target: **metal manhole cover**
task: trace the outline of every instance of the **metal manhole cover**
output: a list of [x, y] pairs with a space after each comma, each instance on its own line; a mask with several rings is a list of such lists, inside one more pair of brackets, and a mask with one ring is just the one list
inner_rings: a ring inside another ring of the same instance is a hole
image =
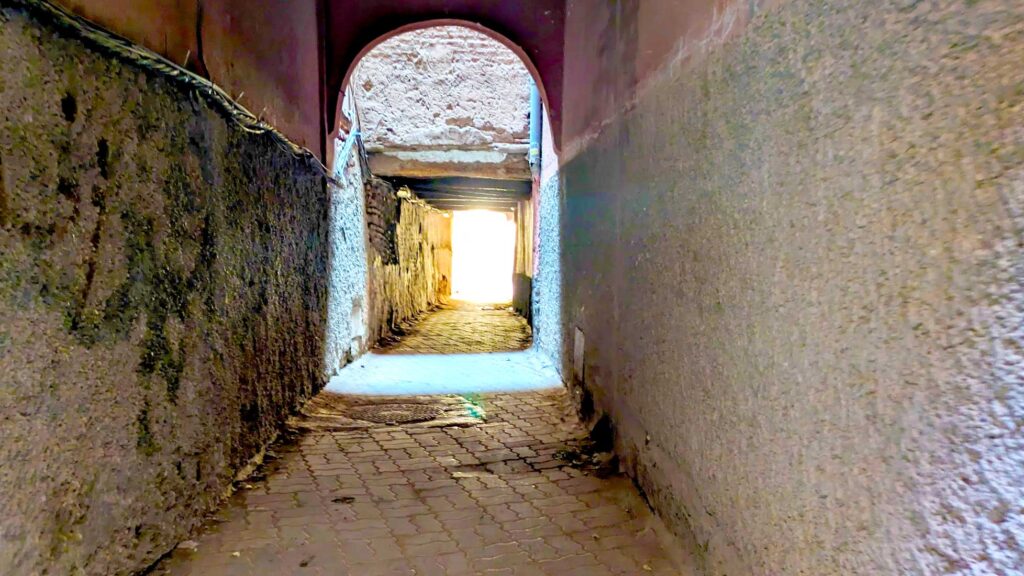
[[387, 424], [400, 424], [422, 422], [432, 420], [442, 415], [443, 411], [440, 407], [423, 404], [379, 404], [354, 407], [347, 411], [349, 417], [359, 420]]

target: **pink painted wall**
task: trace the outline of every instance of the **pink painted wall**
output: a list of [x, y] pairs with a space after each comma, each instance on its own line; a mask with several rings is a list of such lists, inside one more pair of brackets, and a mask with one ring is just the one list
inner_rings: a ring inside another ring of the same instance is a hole
[[254, 114], [263, 117], [293, 141], [321, 155], [322, 130], [321, 126], [319, 26], [317, 0], [57, 0], [68, 9], [166, 57], [170, 60], [210, 79], [233, 97], [241, 96], [240, 103]]
[[321, 136], [319, 83], [318, 23], [315, 0], [218, 0], [206, 8], [203, 29], [205, 60], [212, 80], [236, 98], [242, 93], [241, 104], [286, 134], [293, 141], [319, 154]]
[[584, 0], [566, 0], [564, 62], [564, 100], [567, 104], [563, 118], [563, 162], [570, 160], [607, 124], [629, 110], [652, 83], [676, 66], [684, 65], [696, 55], [702, 54], [741, 32], [754, 12], [776, 5], [783, 0], [698, 0], [599, 2]]
[[183, 64], [189, 54], [189, 69], [194, 70], [198, 52], [196, 38], [197, 0], [59, 0], [56, 2], [69, 10], [156, 52], [179, 64]]

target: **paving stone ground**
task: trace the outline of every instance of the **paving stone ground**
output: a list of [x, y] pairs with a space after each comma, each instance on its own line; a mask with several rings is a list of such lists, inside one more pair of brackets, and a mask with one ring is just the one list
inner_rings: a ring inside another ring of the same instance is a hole
[[524, 319], [502, 306], [489, 306], [455, 302], [450, 306], [425, 314], [403, 337], [356, 359], [333, 375], [327, 385], [327, 390], [347, 394], [439, 394], [472, 392], [501, 392], [535, 390], [559, 386], [562, 380], [550, 360], [533, 350], [526, 349], [530, 343], [530, 330]]
[[244, 485], [194, 540], [180, 547], [151, 572], [160, 575], [320, 575], [343, 576], [404, 575], [689, 575], [695, 572], [674, 566], [662, 546], [655, 520], [628, 480], [619, 476], [603, 478], [569, 465], [558, 457], [567, 446], [574, 446], [585, 436], [568, 409], [564, 390], [469, 397], [418, 397], [400, 401], [434, 403], [466, 410], [461, 422], [407, 424], [402, 426], [372, 425], [339, 417], [333, 426], [329, 407], [399, 400], [322, 394], [311, 403], [319, 407], [319, 418], [292, 442], [275, 448], [276, 458], [264, 472]]
[[[664, 534], [630, 482], [622, 476], [603, 477], [564, 458], [585, 443], [586, 434], [571, 411], [564, 388], [510, 394], [444, 395], [407, 397], [351, 396], [322, 392], [292, 424], [291, 440], [269, 451], [270, 462], [245, 483], [193, 540], [185, 543], [151, 571], [164, 576], [277, 575], [370, 576], [379, 575], [453, 576], [470, 575], [689, 575], [695, 572], [674, 566], [663, 548]], [[453, 354], [522, 350], [529, 345], [530, 333], [524, 319], [505, 309], [457, 303], [426, 315], [406, 336], [377, 353], [398, 354]], [[352, 406], [397, 402], [431, 404], [444, 411], [440, 420], [396, 426], [355, 420], [347, 411]]]
[[381, 347], [375, 352], [383, 354], [449, 354], [517, 351], [528, 348], [531, 343], [530, 325], [523, 318], [503, 306], [454, 301], [429, 313], [413, 326], [409, 332], [396, 342]]

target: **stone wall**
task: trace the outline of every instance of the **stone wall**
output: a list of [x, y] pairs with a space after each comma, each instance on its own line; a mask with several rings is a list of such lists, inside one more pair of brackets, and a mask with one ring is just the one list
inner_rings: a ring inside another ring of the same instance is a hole
[[530, 173], [526, 157], [529, 134], [528, 117], [531, 77], [521, 60], [507, 47], [479, 32], [456, 26], [440, 26], [400, 34], [376, 45], [360, 62], [352, 78], [353, 94], [374, 173], [383, 175], [436, 176], [462, 175], [479, 177], [528, 179]]
[[538, 223], [537, 261], [536, 271], [532, 281], [532, 320], [534, 347], [561, 371], [561, 288], [559, 228], [559, 183], [557, 175], [545, 180], [538, 192]]
[[119, 57], [117, 45], [81, 39], [82, 31], [7, 4], [0, 8], [0, 198], [0, 458], [0, 565], [4, 574], [127, 574], [144, 568], [186, 536], [225, 494], [236, 474], [274, 438], [288, 413], [322, 386], [327, 265], [327, 190], [321, 165], [251, 119], [241, 118], [217, 92]]
[[[384, 220], [378, 226], [393, 230], [395, 253], [383, 250], [371, 243], [367, 248], [369, 263], [369, 314], [368, 341], [372, 344], [402, 329], [403, 324], [446, 300], [450, 294], [451, 271], [452, 267], [451, 220], [441, 212], [412, 197], [399, 197], [384, 180], [373, 179], [367, 182], [367, 207], [378, 206], [375, 210]], [[394, 205], [394, 210], [380, 209]]]
[[[331, 248], [328, 287], [328, 301], [325, 372], [329, 377], [367, 350], [374, 342], [369, 340], [368, 333], [369, 318], [367, 284], [368, 272], [366, 196], [358, 150], [349, 150], [347, 159], [339, 159], [334, 163], [335, 177], [330, 185], [331, 196], [329, 237]], [[346, 153], [343, 141], [335, 145], [335, 154]]]
[[398, 263], [398, 231], [400, 216], [400, 200], [392, 186], [386, 181], [380, 178], [371, 176], [365, 183], [367, 242], [374, 252], [381, 260], [382, 264], [390, 265]]
[[502, 44], [479, 32], [458, 26], [440, 26], [413, 31], [393, 37], [374, 47], [360, 62], [353, 76], [352, 85], [368, 148], [454, 145], [461, 146], [528, 143], [529, 132], [528, 117], [531, 77], [519, 57]]
[[[718, 48], [657, 79], [561, 168], [566, 202], [562, 216], [565, 336], [581, 331], [583, 376], [592, 402], [612, 415], [622, 456], [658, 511], [680, 534], [693, 533], [710, 574], [750, 575], [1016, 574], [1024, 564], [1024, 416], [1024, 129], [1020, 64], [1024, 59], [1024, 5], [1019, 2], [792, 0], [754, 16], [748, 28]], [[608, 29], [567, 24], [603, 41], [591, 44], [595, 60], [606, 57], [596, 46], [626, 47], [629, 2]], [[620, 73], [617, 62], [601, 61], [608, 75]], [[584, 40], [569, 36], [566, 43], [586, 51]], [[566, 359], [576, 338], [566, 337]]]
[[561, 246], [560, 234], [562, 202], [558, 169], [559, 159], [555, 151], [553, 135], [548, 117], [545, 110], [543, 126], [540, 182], [534, 193], [532, 200], [535, 207], [535, 231], [531, 304], [534, 347], [561, 372], [562, 367], [561, 260], [560, 262]]

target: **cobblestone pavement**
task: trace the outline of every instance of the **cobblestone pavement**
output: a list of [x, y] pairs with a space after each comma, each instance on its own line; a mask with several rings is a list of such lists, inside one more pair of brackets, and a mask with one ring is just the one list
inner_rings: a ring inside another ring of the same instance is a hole
[[523, 350], [531, 345], [531, 335], [529, 326], [525, 319], [508, 309], [490, 305], [454, 301], [448, 305], [429, 313], [413, 326], [409, 333], [394, 342], [375, 351], [382, 354], [445, 354], [499, 352]]
[[[411, 575], [695, 575], [695, 571], [674, 567], [661, 544], [655, 521], [629, 481], [619, 476], [601, 479], [560, 459], [566, 446], [575, 446], [585, 436], [567, 410], [563, 390], [539, 392], [488, 395], [471, 398], [434, 396], [400, 400], [359, 398], [320, 394], [307, 408], [306, 431], [292, 443], [275, 447], [276, 459], [232, 497], [196, 539], [185, 543], [151, 572], [160, 575], [327, 575], [336, 576]], [[330, 412], [352, 404], [386, 402], [434, 403], [463, 416], [442, 422], [386, 426], [332, 417]]]

